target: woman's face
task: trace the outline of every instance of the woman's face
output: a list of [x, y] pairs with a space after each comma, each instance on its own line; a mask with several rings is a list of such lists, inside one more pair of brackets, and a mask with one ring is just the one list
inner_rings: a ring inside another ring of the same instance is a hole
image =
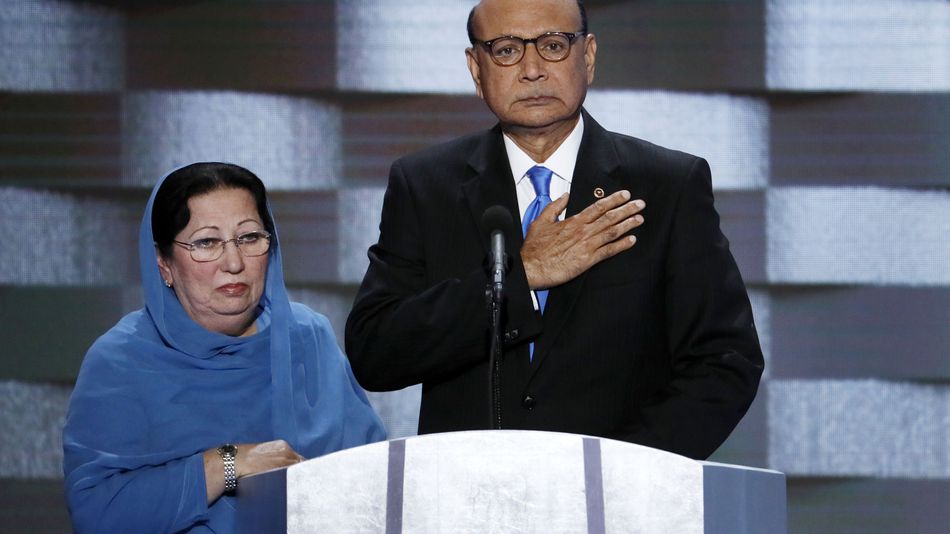
[[[252, 334], [255, 330], [254, 324], [256, 308], [264, 289], [269, 254], [246, 258], [233, 241], [225, 244], [223, 254], [216, 260], [201, 263], [193, 260], [187, 248], [173, 243], [171, 258], [157, 257], [160, 273], [166, 282], [170, 282], [184, 309], [192, 319], [209, 331], [235, 336]], [[200, 239], [213, 238], [228, 240], [247, 233], [265, 230], [252, 196], [248, 191], [238, 188], [227, 188], [192, 197], [188, 201], [190, 219], [186, 227], [175, 237], [176, 241], [190, 243]]]

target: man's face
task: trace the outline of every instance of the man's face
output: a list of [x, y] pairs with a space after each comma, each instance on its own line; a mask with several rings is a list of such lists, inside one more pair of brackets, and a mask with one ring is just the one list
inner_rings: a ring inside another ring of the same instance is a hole
[[[596, 43], [593, 35], [575, 38], [567, 58], [556, 62], [550, 62], [540, 57], [534, 44], [528, 45], [520, 62], [510, 66], [498, 66], [484, 47], [478, 44], [466, 51], [468, 63], [478, 94], [507, 129], [530, 129], [544, 130], [564, 124], [572, 126], [586, 95], [587, 88], [593, 80]], [[474, 21], [474, 33], [477, 40], [485, 41], [508, 35], [530, 40], [547, 32], [576, 32], [582, 29], [579, 10], [574, 0], [485, 0], [476, 9]]]

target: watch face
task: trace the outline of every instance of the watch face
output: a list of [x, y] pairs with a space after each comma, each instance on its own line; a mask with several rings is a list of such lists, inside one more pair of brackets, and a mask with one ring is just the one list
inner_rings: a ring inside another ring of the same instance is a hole
[[231, 444], [225, 444], [218, 449], [221, 454], [232, 455], [236, 455], [237, 451], [237, 447]]

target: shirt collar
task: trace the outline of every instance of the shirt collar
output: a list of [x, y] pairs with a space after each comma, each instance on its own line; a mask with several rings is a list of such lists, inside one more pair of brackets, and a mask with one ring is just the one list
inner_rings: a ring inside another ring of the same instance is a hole
[[512, 140], [507, 135], [503, 135], [505, 146], [514, 180], [516, 184], [522, 180], [530, 168], [536, 165], [541, 165], [550, 169], [559, 177], [570, 183], [572, 178], [584, 130], [583, 115], [580, 115], [573, 130], [549, 158], [545, 162], [537, 163]]

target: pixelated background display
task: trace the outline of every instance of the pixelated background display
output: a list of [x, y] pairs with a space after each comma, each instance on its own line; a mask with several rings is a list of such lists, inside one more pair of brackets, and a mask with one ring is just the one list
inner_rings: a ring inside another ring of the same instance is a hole
[[[768, 366], [759, 394], [746, 419], [712, 459], [787, 472], [790, 532], [942, 532], [950, 520], [950, 172], [950, 6], [946, 0], [670, 0], [588, 0], [589, 25], [599, 42], [596, 78], [586, 107], [603, 126], [708, 158], [713, 170], [717, 207], [750, 292]], [[475, 93], [464, 62], [465, 22], [472, 0], [342, 0], [140, 1], [4, 0], [0, 5], [0, 388], [0, 532], [69, 530], [62, 494], [61, 424], [71, 388], [86, 348], [125, 313], [142, 306], [135, 244], [138, 224], [152, 184], [171, 169], [200, 159], [242, 164], [261, 176], [272, 195], [292, 297], [329, 316], [339, 338], [377, 228], [389, 165], [397, 156], [495, 123]], [[415, 433], [419, 387], [371, 397], [393, 438]]]

